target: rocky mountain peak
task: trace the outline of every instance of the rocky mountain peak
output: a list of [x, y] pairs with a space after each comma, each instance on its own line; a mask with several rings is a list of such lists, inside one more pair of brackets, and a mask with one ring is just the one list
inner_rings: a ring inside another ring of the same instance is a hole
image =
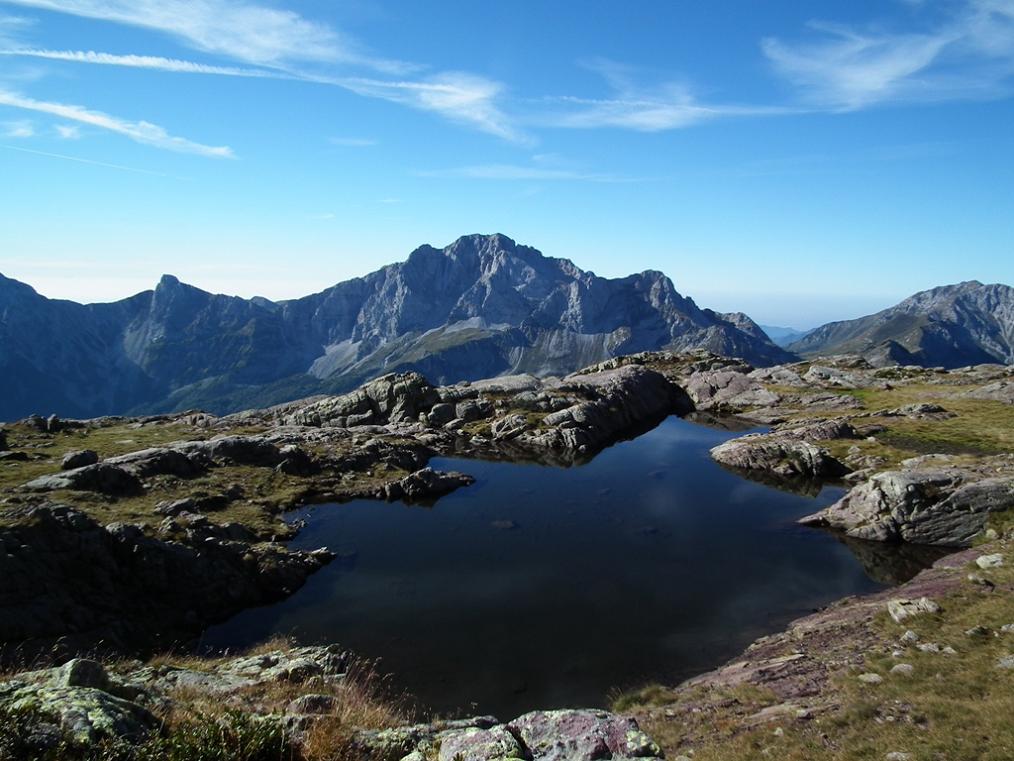
[[[306, 297], [280, 302], [215, 295], [181, 282], [165, 274], [153, 290], [115, 304], [86, 306], [36, 297], [30, 308], [18, 309], [25, 325], [44, 326], [59, 306], [61, 328], [57, 338], [44, 329], [18, 330], [0, 320], [0, 360], [6, 359], [11, 371], [0, 374], [0, 419], [38, 412], [93, 415], [199, 407], [218, 412], [276, 403], [322, 391], [339, 392], [391, 371], [418, 371], [437, 384], [506, 374], [561, 375], [620, 354], [655, 349], [706, 349], [767, 365], [791, 358], [743, 319], [728, 320], [680, 295], [669, 278], [655, 269], [613, 280], [584, 271], [567, 259], [549, 257], [502, 234], [463, 236], [444, 248], [420, 246], [405, 260]], [[12, 307], [0, 281], [0, 316]], [[45, 396], [35, 393], [43, 385], [49, 386]]]

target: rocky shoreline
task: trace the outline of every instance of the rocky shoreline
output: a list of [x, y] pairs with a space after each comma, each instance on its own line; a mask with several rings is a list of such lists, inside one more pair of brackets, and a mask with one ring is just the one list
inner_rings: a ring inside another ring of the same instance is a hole
[[[296, 529], [278, 520], [283, 511], [299, 505], [362, 498], [427, 502], [472, 482], [468, 474], [436, 472], [425, 466], [434, 455], [535, 460], [570, 466], [672, 414], [712, 415], [719, 424], [748, 431], [711, 451], [713, 459], [740, 474], [790, 489], [810, 489], [832, 479], [852, 486], [842, 500], [803, 522], [833, 528], [852, 538], [961, 548], [986, 535], [992, 521], [1014, 506], [1014, 447], [1009, 439], [1010, 367], [984, 366], [958, 369], [874, 368], [858, 357], [838, 357], [763, 369], [710, 354], [655, 352], [613, 359], [558, 380], [515, 376], [435, 388], [417, 373], [384, 376], [347, 395], [311, 399], [219, 418], [197, 412], [146, 418], [106, 418], [88, 421], [29, 418], [0, 431], [0, 463], [4, 468], [0, 506], [0, 637], [8, 663], [47, 652], [56, 663], [89, 650], [143, 654], [173, 647], [239, 610], [288, 596], [333, 556], [325, 549], [294, 553], [282, 544]], [[958, 553], [899, 589], [864, 602], [844, 602], [750, 648], [744, 661], [686, 684], [680, 690], [760, 685], [798, 712], [813, 713], [828, 693], [831, 676], [856, 664], [847, 654], [814, 665], [784, 648], [802, 639], [829, 653], [867, 645], [861, 632], [887, 596], [931, 597], [929, 586], [971, 557]], [[444, 758], [447, 747], [467, 758], [635, 758], [659, 753], [648, 737], [626, 746], [619, 739], [639, 730], [610, 713], [539, 712], [541, 717], [503, 724], [488, 720], [409, 733], [392, 758]], [[583, 750], [565, 751], [553, 744], [569, 732], [584, 738]], [[665, 714], [643, 710], [638, 713], [649, 728], [664, 722]], [[48, 671], [20, 690], [64, 678]], [[0, 686], [6, 696], [23, 677]], [[835, 616], [847, 609], [848, 627]]]

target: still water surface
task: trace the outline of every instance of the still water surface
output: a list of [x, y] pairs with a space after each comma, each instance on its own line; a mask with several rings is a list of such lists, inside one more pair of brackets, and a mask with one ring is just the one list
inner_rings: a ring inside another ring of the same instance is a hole
[[708, 449], [736, 435], [672, 417], [641, 437], [608, 448], [587, 465], [571, 468], [452, 459], [434, 459], [433, 468], [471, 473], [478, 481], [426, 507], [364, 500], [297, 510], [289, 516], [307, 523], [292, 545], [296, 548], [327, 546], [341, 555], [286, 601], [242, 613], [205, 633], [205, 644], [213, 648], [249, 646], [274, 634], [292, 634], [304, 643], [335, 642], [366, 656], [382, 658], [382, 669], [428, 708], [442, 712], [489, 712], [507, 719], [535, 707], [604, 706], [609, 691], [654, 681], [671, 682], [717, 666], [760, 636], [782, 628], [790, 620], [845, 595], [869, 592], [913, 574], [925, 558], [882, 545], [847, 546], [833, 535], [795, 525], [794, 520], [836, 500], [843, 490], [826, 487], [816, 498], [785, 492], [735, 476], [710, 460]]

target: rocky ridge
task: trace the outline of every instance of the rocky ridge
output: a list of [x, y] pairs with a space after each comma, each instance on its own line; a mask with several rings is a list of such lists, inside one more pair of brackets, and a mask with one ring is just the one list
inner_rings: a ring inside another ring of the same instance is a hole
[[36, 412], [85, 417], [134, 411], [159, 412], [197, 407], [220, 413], [268, 405], [321, 392], [342, 393], [384, 373], [416, 371], [441, 384], [508, 374], [563, 375], [611, 356], [648, 349], [706, 349], [763, 364], [789, 360], [790, 355], [776, 345], [744, 314], [716, 314], [678, 293], [664, 273], [648, 271], [618, 279], [601, 278], [565, 260], [545, 256], [502, 235], [470, 235], [442, 249], [422, 245], [403, 261], [299, 299], [281, 302], [213, 295], [165, 275], [154, 289], [111, 304], [83, 304], [46, 299], [24, 284], [0, 276], [0, 419], [14, 419]]
[[854, 320], [830, 323], [813, 330], [786, 348], [805, 357], [850, 353], [859, 354], [877, 366], [902, 365], [940, 366], [951, 368], [983, 363], [1014, 364], [1014, 288], [1001, 284], [984, 285], [976, 280], [920, 292], [892, 307], [872, 315]]

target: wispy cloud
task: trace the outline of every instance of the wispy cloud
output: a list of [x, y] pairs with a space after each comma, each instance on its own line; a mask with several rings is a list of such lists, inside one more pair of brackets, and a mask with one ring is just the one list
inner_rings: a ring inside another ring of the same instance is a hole
[[329, 141], [331, 144], [342, 147], [360, 148], [376, 146], [378, 143], [377, 139], [350, 137], [332, 137]]
[[324, 24], [309, 20], [294, 12], [233, 0], [6, 0], [14, 4], [139, 27], [170, 34], [195, 49], [262, 66], [286, 66], [299, 62], [353, 64], [391, 73], [402, 73], [414, 68], [403, 62], [373, 56], [356, 43]]
[[32, 137], [35, 133], [34, 125], [29, 120], [18, 120], [16, 121], [9, 121], [0, 123], [0, 136], [7, 138], [15, 138], [20, 139]]
[[721, 117], [762, 115], [783, 112], [781, 108], [701, 103], [685, 83], [677, 81], [669, 81], [654, 85], [644, 85], [637, 81], [637, 71], [632, 67], [606, 59], [595, 59], [583, 65], [602, 76], [612, 91], [611, 97], [594, 99], [565, 96], [548, 99], [554, 106], [546, 113], [535, 116], [534, 121], [545, 126], [568, 128], [620, 128], [646, 132], [655, 132], [682, 128]]
[[635, 179], [617, 177], [612, 175], [584, 172], [571, 169], [555, 168], [509, 164], [485, 164], [419, 172], [420, 176], [430, 177], [517, 181], [566, 181], [615, 182], [631, 182]]
[[4, 15], [0, 15], [0, 46], [5, 47], [13, 45], [23, 32], [33, 24], [32, 20], [23, 17]]
[[928, 102], [1009, 95], [1014, 79], [1014, 0], [968, 0], [958, 4], [946, 20], [920, 32], [885, 30], [882, 26], [865, 28], [817, 22], [808, 25], [819, 37], [791, 43], [771, 37], [762, 41], [762, 50], [777, 72], [799, 88], [807, 102], [826, 109], [853, 110], [887, 102]]
[[515, 127], [512, 120], [502, 111], [497, 102], [504, 87], [501, 83], [482, 77], [462, 72], [446, 72], [421, 80], [386, 80], [374, 78], [349, 77], [323, 80], [365, 96], [379, 98], [403, 104], [416, 109], [433, 112], [449, 119], [511, 141], [525, 142], [528, 138]]
[[75, 140], [81, 138], [81, 131], [79, 126], [75, 125], [58, 124], [53, 126], [59, 138], [65, 140]]
[[[382, 99], [434, 114], [508, 140], [522, 142], [527, 139], [498, 104], [505, 87], [500, 83], [468, 72], [439, 72], [423, 75], [424, 66], [372, 55], [329, 26], [307, 20], [295, 12], [272, 9], [237, 0], [6, 0], [15, 4], [162, 31], [175, 37], [194, 49], [230, 58], [243, 66], [221, 65], [149, 55], [125, 55], [94, 51], [41, 49], [10, 43], [2, 53], [7, 55], [92, 64], [154, 69], [169, 72], [292, 79], [336, 86], [363, 96]], [[371, 77], [345, 73], [351, 68], [371, 69]]]
[[212, 65], [165, 57], [141, 55], [120, 55], [91, 51], [77, 51], [19, 48], [0, 50], [0, 55], [36, 58], [42, 59], [159, 70], [171, 72], [221, 75], [228, 76], [275, 78], [292, 78], [275, 70]]
[[67, 120], [107, 130], [127, 137], [137, 142], [169, 150], [215, 158], [234, 158], [231, 148], [225, 146], [209, 146], [183, 138], [171, 135], [163, 127], [144, 121], [132, 122], [81, 106], [36, 100], [16, 93], [0, 89], [0, 105], [52, 115]]
[[0, 148], [13, 151], [78, 163], [136, 173], [164, 177], [168, 177], [169, 175], [159, 172], [112, 163], [105, 162], [79, 157], [21, 147], [0, 144]]

